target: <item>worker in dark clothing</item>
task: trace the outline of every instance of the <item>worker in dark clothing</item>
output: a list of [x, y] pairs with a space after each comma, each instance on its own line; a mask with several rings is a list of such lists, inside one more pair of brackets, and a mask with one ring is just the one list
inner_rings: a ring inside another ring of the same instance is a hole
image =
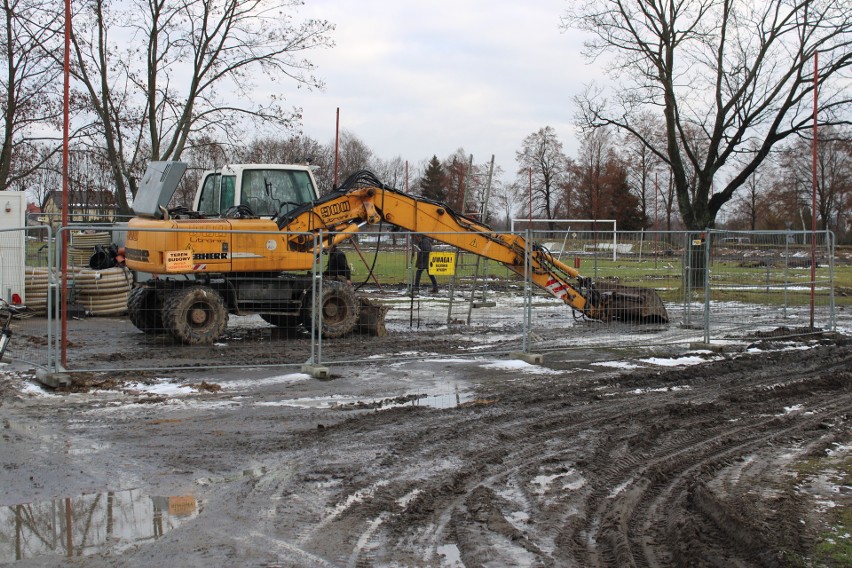
[[323, 273], [323, 277], [327, 278], [342, 279], [351, 284], [351, 271], [345, 253], [339, 250], [337, 245], [332, 245], [329, 251], [329, 256], [326, 270]]
[[439, 290], [436, 278], [433, 274], [428, 274], [429, 258], [432, 248], [431, 238], [418, 234], [414, 236], [414, 244], [416, 251], [416, 260], [415, 264], [416, 270], [413, 293], [415, 294], [419, 292], [420, 281], [423, 271], [426, 270], [432, 284], [430, 292], [435, 293]]

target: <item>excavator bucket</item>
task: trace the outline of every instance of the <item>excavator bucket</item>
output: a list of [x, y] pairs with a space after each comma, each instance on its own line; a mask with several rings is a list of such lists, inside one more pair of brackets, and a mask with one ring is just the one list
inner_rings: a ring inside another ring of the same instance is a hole
[[607, 319], [621, 321], [641, 323], [668, 323], [669, 319], [665, 306], [656, 291], [650, 288], [621, 285], [616, 282], [599, 282], [595, 282], [595, 288], [600, 295], [601, 305], [604, 309]]
[[389, 307], [367, 297], [363, 295], [358, 295], [358, 299], [360, 307], [358, 323], [356, 327], [356, 331], [362, 334], [381, 337], [388, 335], [385, 325], [385, 317]]

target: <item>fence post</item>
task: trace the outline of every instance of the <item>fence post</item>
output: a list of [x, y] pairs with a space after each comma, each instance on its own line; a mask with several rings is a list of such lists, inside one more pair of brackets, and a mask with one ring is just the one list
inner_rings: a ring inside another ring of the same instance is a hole
[[531, 266], [531, 255], [532, 233], [531, 229], [527, 228], [525, 232], [524, 276], [524, 313], [522, 330], [522, 349], [524, 353], [529, 353], [530, 349], [529, 342], [529, 338], [531, 322], [531, 312], [532, 300], [531, 277], [532, 273]]
[[685, 252], [686, 256], [685, 261], [684, 287], [685, 309], [685, 326], [691, 326], [691, 301], [692, 273], [693, 245], [693, 234], [687, 231], [684, 236], [686, 243]]
[[786, 320], [788, 313], [788, 296], [789, 278], [790, 258], [789, 247], [791, 236], [791, 230], [788, 228], [784, 236], [785, 243], [784, 248], [784, 275], [783, 298], [783, 308], [782, 317]]
[[826, 228], [826, 251], [828, 256], [829, 268], [829, 330], [835, 333], [836, 329], [835, 289], [834, 291], [835, 275], [835, 265], [834, 260], [836, 241], [834, 233]]
[[310, 357], [306, 364], [315, 365], [321, 365], [321, 324], [317, 318], [318, 306], [322, 305], [322, 300], [321, 296], [322, 290], [321, 279], [321, 273], [318, 269], [318, 260], [322, 252], [323, 230], [321, 229], [318, 236], [313, 236], [313, 249], [314, 259], [312, 264], [311, 277], [311, 303], [310, 307], [311, 313], [311, 346]]
[[712, 232], [708, 230], [705, 231], [704, 248], [704, 327], [704, 342], [710, 344], [710, 256]]
[[312, 378], [325, 379], [330, 378], [330, 373], [327, 367], [322, 366], [322, 317], [320, 313], [320, 308], [323, 304], [322, 291], [322, 275], [321, 258], [323, 247], [323, 230], [319, 230], [319, 235], [310, 235], [313, 239], [313, 260], [311, 272], [311, 352], [309, 360], [302, 367], [302, 372], [309, 374]]

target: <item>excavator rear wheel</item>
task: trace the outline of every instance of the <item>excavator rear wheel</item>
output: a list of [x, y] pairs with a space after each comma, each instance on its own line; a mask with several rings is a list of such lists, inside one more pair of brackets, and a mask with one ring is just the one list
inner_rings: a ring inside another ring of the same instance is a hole
[[164, 299], [162, 315], [164, 325], [173, 336], [183, 343], [188, 345], [211, 344], [223, 335], [227, 326], [228, 314], [221, 296], [214, 290], [206, 286], [192, 286], [187, 288], [177, 289], [169, 292]]
[[[360, 306], [353, 288], [349, 285], [343, 282], [332, 280], [323, 280], [322, 287], [322, 298], [318, 307], [317, 318], [320, 322], [320, 327], [323, 337], [330, 338], [342, 337], [352, 332], [358, 323]], [[312, 294], [308, 293], [305, 299], [305, 308], [303, 312], [303, 323], [308, 330], [312, 329], [312, 319], [311, 315], [314, 304]]]
[[148, 334], [162, 333], [164, 329], [162, 315], [162, 306], [158, 300], [156, 290], [148, 287], [136, 287], [131, 290], [128, 296], [127, 304], [128, 316], [132, 324], [140, 330]]

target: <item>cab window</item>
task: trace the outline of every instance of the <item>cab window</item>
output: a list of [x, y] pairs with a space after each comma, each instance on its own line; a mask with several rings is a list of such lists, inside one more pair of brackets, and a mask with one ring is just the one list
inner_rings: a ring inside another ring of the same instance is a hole
[[235, 176], [221, 176], [221, 192], [219, 213], [224, 212], [234, 204], [235, 188]]
[[249, 207], [256, 216], [272, 216], [287, 212], [305, 203], [312, 201], [315, 197], [309, 174], [304, 171], [293, 171], [261, 169], [243, 171], [241, 204]]
[[219, 181], [220, 175], [218, 174], [211, 174], [206, 176], [201, 190], [198, 207], [199, 212], [209, 216], [219, 214], [218, 203], [219, 205]]
[[201, 193], [198, 206], [199, 212], [207, 216], [219, 216], [224, 211], [233, 206], [235, 193], [235, 176], [223, 176], [217, 173], [210, 174], [206, 177], [202, 186]]

